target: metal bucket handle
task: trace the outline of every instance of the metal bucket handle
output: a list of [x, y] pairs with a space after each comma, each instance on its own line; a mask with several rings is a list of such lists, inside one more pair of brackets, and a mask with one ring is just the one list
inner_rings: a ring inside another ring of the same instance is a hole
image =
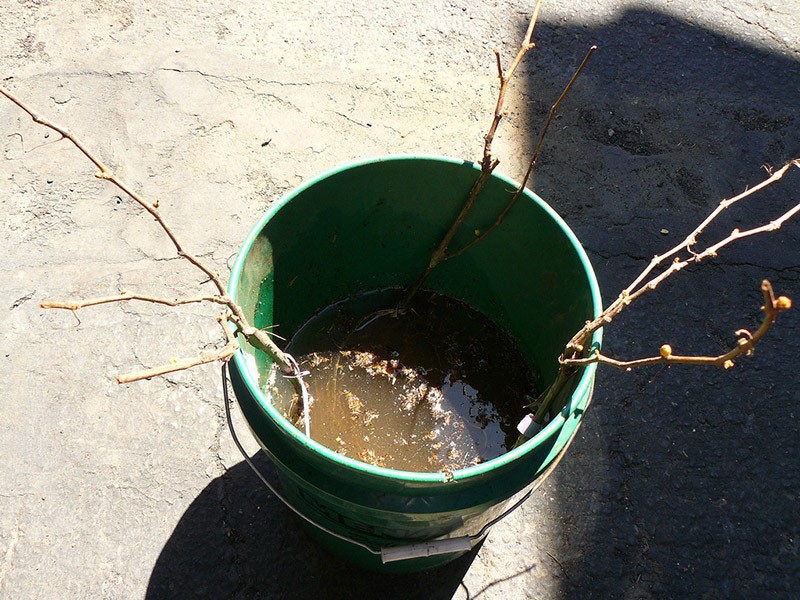
[[[471, 550], [474, 545], [487, 535], [490, 528], [509, 515], [520, 506], [544, 483], [563, 457], [573, 440], [581, 423], [580, 419], [573, 434], [556, 457], [523, 496], [501, 514], [483, 526], [481, 530], [476, 534], [451, 538], [441, 538], [402, 546], [375, 548], [331, 530], [303, 513], [288, 500], [270, 483], [253, 462], [238, 438], [231, 417], [231, 403], [228, 386], [227, 364], [223, 363], [221, 370], [226, 421], [233, 441], [246, 462], [262, 482], [281, 502], [302, 519], [324, 532], [337, 538], [360, 547], [375, 555], [380, 555], [383, 564], [404, 560], [427, 557]], [[588, 404], [583, 411], [588, 408]]]

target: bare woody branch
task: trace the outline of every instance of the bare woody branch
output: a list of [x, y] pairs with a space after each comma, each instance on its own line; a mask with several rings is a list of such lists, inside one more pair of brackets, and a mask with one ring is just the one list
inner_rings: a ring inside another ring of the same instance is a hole
[[[778, 181], [793, 166], [800, 168], [800, 159], [795, 159], [790, 161], [764, 181], [729, 200], [723, 200], [702, 223], [679, 244], [665, 254], [656, 256], [640, 275], [606, 308], [598, 318], [587, 323], [569, 342], [564, 355], [566, 364], [574, 358], [579, 358], [587, 341], [595, 331], [608, 324], [623, 310], [641, 296], [655, 289], [662, 282], [687, 266], [716, 256], [719, 250], [737, 240], [752, 236], [777, 230], [788, 220], [800, 212], [800, 203], [765, 225], [742, 231], [735, 229], [727, 237], [699, 252], [692, 249], [698, 235], [729, 206]], [[668, 258], [673, 259], [667, 268], [659, 274], [647, 279], [654, 269]], [[682, 258], [676, 255], [685, 250], [690, 256]]]
[[[499, 162], [492, 154], [492, 145], [498, 126], [506, 114], [504, 109], [505, 99], [509, 84], [515, 72], [529, 50], [535, 47], [532, 38], [543, 0], [538, 0], [518, 52], [507, 70], [503, 69], [500, 54], [495, 50], [498, 74], [500, 82], [497, 101], [490, 127], [484, 138], [484, 146], [480, 174], [470, 190], [466, 200], [459, 213], [432, 254], [427, 267], [410, 288], [400, 304], [401, 309], [406, 307], [437, 265], [460, 254], [468, 248], [465, 247], [452, 254], [447, 252], [456, 234], [460, 229]], [[544, 136], [558, 106], [569, 91], [596, 47], [593, 46], [577, 71], [553, 107], [541, 133], [534, 155], [524, 180], [511, 202], [501, 214], [499, 221], [503, 219], [508, 211], [521, 194], [538, 157]], [[471, 247], [477, 239], [467, 245]]]
[[636, 367], [647, 366], [659, 364], [678, 364], [705, 365], [722, 367], [727, 369], [734, 366], [734, 360], [743, 355], [751, 355], [756, 345], [773, 325], [779, 313], [791, 308], [791, 300], [785, 296], [775, 298], [772, 286], [768, 280], [764, 280], [760, 286], [765, 300], [762, 308], [764, 319], [756, 332], [751, 334], [748, 330], [741, 329], [736, 332], [738, 338], [736, 346], [726, 353], [716, 356], [684, 356], [673, 354], [671, 346], [663, 345], [658, 356], [627, 361], [618, 360], [605, 356], [598, 350], [594, 351], [588, 358], [563, 360], [561, 364], [566, 363], [573, 366], [586, 366], [596, 362], [610, 365], [623, 370], [629, 371]]
[[[800, 168], [800, 159], [793, 159], [759, 184], [729, 199], [721, 201], [714, 211], [679, 244], [663, 255], [657, 255], [636, 279], [596, 319], [589, 321], [572, 337], [559, 360], [561, 366], [555, 381], [538, 400], [526, 408], [538, 406], [534, 419], [538, 423], [542, 423], [574, 374], [581, 368], [593, 363], [603, 363], [627, 370], [634, 367], [665, 363], [677, 363], [711, 364], [729, 367], [733, 365], [733, 359], [743, 354], [748, 354], [772, 325], [778, 312], [789, 309], [791, 305], [789, 298], [782, 296], [776, 300], [770, 284], [765, 280], [762, 284], [765, 300], [765, 319], [756, 334], [751, 335], [744, 329], [736, 333], [742, 335], [736, 348], [725, 354], [715, 357], [688, 357], [673, 355], [670, 345], [663, 345], [660, 356], [632, 361], [622, 361], [605, 356], [596, 350], [590, 356], [583, 356], [584, 350], [593, 333], [613, 321], [616, 316], [641, 296], [656, 289], [662, 282], [691, 264], [716, 256], [720, 249], [739, 239], [774, 231], [800, 212], [800, 203], [768, 223], [745, 231], [734, 229], [729, 236], [699, 252], [692, 250], [697, 238], [712, 221], [731, 205], [780, 180], [792, 166]], [[669, 258], [674, 259], [664, 271], [647, 279], [654, 272], [655, 268]], [[690, 256], [682, 258], [678, 256], [682, 250]]]
[[115, 381], [120, 384], [127, 384], [192, 368], [198, 366], [218, 361], [228, 361], [235, 353], [238, 348], [238, 344], [234, 345], [226, 345], [218, 351], [212, 353], [200, 355], [196, 357], [179, 360], [175, 362], [144, 370], [115, 376]]
[[[230, 311], [230, 318], [237, 328], [253, 346], [267, 353], [281, 368], [285, 373], [296, 374], [296, 363], [274, 343], [266, 332], [255, 328], [249, 323], [242, 310], [227, 294], [224, 284], [218, 273], [185, 249], [160, 212], [158, 201], [150, 202], [133, 190], [119, 178], [69, 130], [62, 126], [47, 120], [4, 87], [0, 85], [0, 93], [29, 115], [33, 121], [58, 133], [73, 144], [99, 170], [94, 176], [108, 181], [130, 197], [153, 217], [175, 247], [177, 255], [185, 259], [205, 274], [216, 288], [217, 294], [195, 298], [171, 300], [135, 294], [124, 294], [80, 302], [43, 302], [41, 307], [67, 309], [75, 311], [83, 307], [120, 301], [139, 300], [174, 306], [196, 302], [211, 302], [227, 306]], [[231, 346], [230, 341], [224, 348], [217, 352], [194, 359], [176, 362], [173, 366], [154, 368], [150, 377], [187, 368], [215, 360], [228, 360], [232, 354], [229, 350]], [[129, 381], [126, 375], [117, 381]]]
[[239, 345], [233, 332], [227, 324], [230, 314], [216, 317], [225, 332], [226, 344], [213, 352], [202, 354], [196, 357], [177, 360], [161, 366], [121, 375], [114, 378], [120, 384], [125, 384], [188, 369], [204, 364], [220, 361], [228, 361], [238, 349]]
[[188, 298], [169, 299], [126, 292], [117, 295], [77, 301], [41, 301], [40, 307], [46, 309], [61, 309], [75, 311], [89, 307], [112, 303], [130, 301], [134, 300], [174, 307], [187, 304], [207, 302], [220, 304], [228, 306], [225, 297], [215, 296], [207, 296]]
[[538, 0], [531, 18], [525, 35], [516, 56], [507, 70], [503, 70], [499, 50], [494, 51], [497, 63], [498, 75], [500, 82], [497, 100], [491, 125], [485, 137], [482, 165], [482, 169], [487, 169], [494, 163], [493, 169], [496, 164], [491, 151], [493, 140], [500, 122], [505, 115], [504, 105], [506, 92], [510, 81], [528, 51], [536, 46], [531, 40], [543, 1]]
[[[223, 296], [216, 295], [188, 298], [171, 299], [124, 292], [118, 295], [78, 301], [44, 301], [40, 303], [41, 307], [47, 309], [61, 309], [75, 312], [81, 309], [104, 304], [136, 300], [169, 306], [177, 306], [195, 303], [207, 302], [225, 305], [230, 311], [229, 318], [245, 336], [249, 343], [262, 350], [269, 353], [267, 342], [274, 344], [269, 336], [280, 337], [264, 329], [257, 329], [251, 326], [243, 314], [240, 307], [227, 295]], [[295, 370], [293, 364], [286, 353], [280, 352], [291, 369], [284, 369], [287, 373]]]
[[109, 181], [139, 204], [143, 208], [153, 216], [173, 244], [178, 255], [184, 258], [206, 274], [221, 294], [225, 294], [225, 288], [218, 274], [193, 255], [185, 251], [183, 247], [170, 227], [163, 218], [158, 209], [158, 202], [149, 202], [130, 188], [111, 171], [104, 163], [85, 147], [83, 143], [69, 130], [48, 120], [32, 109], [4, 87], [0, 86], [0, 93], [10, 100], [30, 116], [33, 121], [59, 133], [63, 138], [68, 140], [90, 160], [98, 169], [95, 177]]
[[622, 292], [621, 296], [629, 295], [657, 266], [683, 250], [691, 251], [699, 236], [711, 222], [715, 220], [722, 212], [731, 206], [781, 179], [792, 166], [800, 167], [800, 158], [788, 162], [775, 172], [767, 179], [737, 195], [728, 199], [723, 199], [715, 209], [681, 242], [664, 254], [654, 256], [651, 262], [633, 282]]
[[496, 105], [494, 110], [492, 122], [488, 131], [484, 137], [483, 157], [481, 163], [481, 173], [469, 192], [467, 199], [455, 220], [435, 250], [425, 271], [415, 284], [407, 297], [409, 300], [435, 267], [446, 258], [447, 251], [454, 237], [474, 205], [490, 176], [499, 163], [493, 156], [491, 148], [498, 127], [505, 114], [504, 106], [506, 93], [510, 82], [517, 68], [527, 53], [534, 45], [531, 40], [543, 0], [538, 0], [524, 37], [516, 56], [507, 70], [503, 70], [499, 51], [495, 50], [498, 72], [500, 83]]
[[597, 50], [597, 46], [592, 45], [559, 97], [551, 107], [541, 131], [525, 174], [518, 188], [506, 206], [499, 215], [494, 223], [461, 248], [451, 253], [446, 253], [444, 258], [449, 259], [457, 257], [484, 239], [497, 227], [501, 224], [508, 213], [522, 195], [539, 157], [545, 137], [559, 107], [584, 69], [593, 53]]

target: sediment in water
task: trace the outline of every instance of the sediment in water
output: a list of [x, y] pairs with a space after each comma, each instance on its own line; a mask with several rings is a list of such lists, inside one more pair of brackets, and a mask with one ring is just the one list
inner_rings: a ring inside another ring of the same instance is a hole
[[[485, 316], [457, 299], [422, 291], [404, 313], [397, 315], [375, 311], [395, 304], [401, 293], [397, 290], [383, 290], [361, 294], [329, 306], [310, 319], [293, 337], [287, 348], [311, 374], [304, 378], [311, 395], [309, 412], [312, 438], [337, 452], [368, 463], [399, 470], [423, 472], [451, 471], [492, 459], [512, 447], [517, 437], [516, 426], [523, 413], [523, 406], [537, 397], [536, 379], [512, 338]], [[265, 390], [301, 430], [304, 423], [297, 396], [287, 400], [292, 388], [279, 384], [280, 375], [272, 372]]]

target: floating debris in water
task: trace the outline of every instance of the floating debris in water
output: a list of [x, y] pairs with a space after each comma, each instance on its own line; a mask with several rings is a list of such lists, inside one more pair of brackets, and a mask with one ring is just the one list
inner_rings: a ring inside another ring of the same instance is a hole
[[[392, 303], [397, 290], [387, 290], [361, 295], [328, 307], [309, 321], [292, 339], [287, 350], [297, 357], [302, 368], [312, 373], [304, 379], [310, 391], [311, 438], [339, 453], [373, 465], [409, 471], [449, 472], [495, 458], [513, 446], [517, 436], [515, 427], [529, 398], [538, 396], [533, 374], [512, 339], [486, 317], [460, 301], [430, 293], [420, 293], [410, 308], [402, 314], [381, 316], [356, 329], [365, 316]], [[303, 419], [296, 395], [270, 377], [268, 392], [298, 428], [303, 429]]]

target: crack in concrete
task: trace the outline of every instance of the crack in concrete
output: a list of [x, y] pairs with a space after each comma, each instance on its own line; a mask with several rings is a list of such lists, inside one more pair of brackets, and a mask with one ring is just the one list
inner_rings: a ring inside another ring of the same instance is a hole
[[217, 132], [217, 130], [221, 129], [226, 126], [235, 129], [236, 127], [235, 123], [230, 119], [226, 119], [208, 127], [204, 125], [200, 125], [193, 130], [193, 135], [200, 138], [207, 137]]
[[338, 111], [334, 111], [335, 114], [342, 117], [347, 120], [353, 123], [362, 127], [368, 128], [372, 128], [372, 123], [358, 121], [343, 113]]
[[167, 498], [162, 499], [152, 496], [146, 493], [138, 487], [131, 485], [121, 485], [114, 483], [112, 483], [106, 486], [106, 489], [111, 490], [115, 490], [123, 492], [133, 492], [150, 501], [156, 505], [165, 503], [171, 506], [175, 503]]
[[33, 291], [19, 298], [12, 303], [10, 307], [10, 311], [17, 308], [28, 301], [33, 297], [37, 290], [33, 290]]
[[[800, 274], [800, 266], [793, 266], [779, 267], [745, 261], [730, 261], [722, 259], [717, 262], [704, 261], [699, 264], [709, 268], [741, 267], [752, 268], [779, 274], [789, 274], [791, 275]], [[624, 258], [637, 262], [646, 262], [648, 265], [654, 256], [635, 255], [629, 252], [607, 253], [597, 249], [591, 248], [587, 248], [587, 252], [592, 256], [596, 256], [605, 260], [614, 260]]]
[[[333, 113], [359, 126], [366, 128], [373, 128], [373, 123], [369, 122], [361, 122], [339, 111], [333, 111]], [[379, 123], [377, 127], [393, 132], [401, 138], [405, 138], [405, 135], [395, 128], [384, 123]], [[327, 123], [313, 119], [312, 122], [323, 125]]]
[[652, 256], [635, 255], [627, 252], [613, 253], [605, 253], [596, 249], [586, 249], [589, 254], [595, 255], [605, 260], [613, 260], [622, 258], [626, 258], [633, 261], [638, 262], [646, 261], [648, 263], [652, 260]]
[[[100, 260], [83, 259], [77, 263], [71, 262], [51, 262], [45, 265], [18, 264], [12, 268], [4, 269], [0, 268], [0, 274], [7, 275], [13, 275], [24, 272], [31, 277], [39, 276], [43, 273], [50, 273], [57, 268], [63, 269], [77, 266], [88, 269], [109, 267], [119, 271], [129, 273], [146, 269], [152, 266], [148, 264], [152, 261], [159, 262], [164, 261], [185, 260], [179, 256], [161, 257], [156, 257], [144, 259], [127, 260], [122, 262], [114, 261], [104, 262]], [[194, 255], [202, 258], [213, 255], [213, 250], [205, 253]]]
[[766, 33], [772, 40], [776, 42], [782, 47], [790, 51], [795, 54], [800, 54], [800, 50], [794, 48], [785, 41], [780, 38], [766, 26], [758, 21], [751, 21], [743, 17], [730, 7], [724, 6], [723, 9], [733, 15], [738, 20], [748, 25], [757, 27]]
[[118, 71], [116, 72], [108, 71], [83, 70], [85, 71], [65, 72], [54, 72], [50, 71], [33, 74], [24, 78], [33, 81], [40, 79], [54, 78], [59, 79], [70, 79], [80, 77], [97, 77], [118, 78], [122, 77], [130, 79], [134, 77], [144, 78], [149, 77], [153, 74], [149, 72], [125, 71]]
[[723, 260], [720, 262], [714, 264], [725, 267], [743, 267], [754, 268], [781, 274], [800, 274], [800, 266], [794, 266], [778, 267], [744, 261], [727, 261]]
[[301, 109], [299, 108], [289, 101], [285, 99], [280, 97], [275, 94], [263, 92], [259, 92], [255, 90], [249, 85], [245, 83], [246, 89], [256, 96], [270, 99], [274, 100], [280, 104], [285, 106], [298, 113], [302, 113]]
[[227, 82], [238, 82], [246, 85], [249, 83], [258, 83], [266, 85], [277, 85], [281, 87], [293, 87], [319, 85], [340, 85], [335, 82], [327, 81], [303, 82], [288, 82], [276, 80], [270, 80], [254, 77], [241, 77], [229, 75], [219, 75], [195, 69], [183, 69], [168, 67], [159, 67], [158, 71], [174, 72], [184, 74], [196, 74], [208, 79], [217, 79]]

